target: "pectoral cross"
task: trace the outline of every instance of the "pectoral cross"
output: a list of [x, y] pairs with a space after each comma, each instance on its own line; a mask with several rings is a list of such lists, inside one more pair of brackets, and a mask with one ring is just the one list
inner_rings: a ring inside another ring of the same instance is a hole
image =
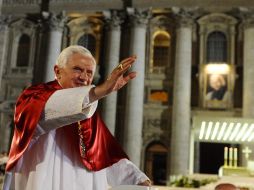
[[246, 146], [242, 151], [245, 155], [246, 160], [248, 160], [249, 156], [249, 154], [253, 153], [252, 152], [251, 148], [250, 150], [248, 146]]

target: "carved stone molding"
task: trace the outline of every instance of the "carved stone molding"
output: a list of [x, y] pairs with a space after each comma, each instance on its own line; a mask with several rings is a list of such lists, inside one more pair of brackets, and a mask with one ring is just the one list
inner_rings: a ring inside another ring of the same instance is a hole
[[[12, 23], [10, 26], [12, 28], [20, 33], [30, 33], [36, 29], [38, 25], [29, 20], [25, 19], [21, 19], [19, 20], [18, 20]], [[27, 31], [29, 30], [30, 32]]]
[[182, 17], [178, 18], [178, 21], [176, 27], [177, 25], [177, 28], [183, 27], [187, 27], [190, 28], [188, 27], [192, 28], [194, 23], [194, 20], [191, 18]]
[[4, 30], [7, 25], [11, 22], [11, 16], [9, 15], [1, 15], [0, 18], [0, 31]]
[[151, 19], [150, 22], [150, 26], [151, 28], [165, 30], [170, 31], [174, 28], [175, 24], [175, 21], [173, 19], [163, 15], [162, 16], [158, 16]]
[[229, 15], [221, 13], [211, 13], [213, 14], [209, 14], [202, 17], [198, 20], [198, 24], [200, 25], [199, 33], [200, 35], [204, 35], [216, 30], [216, 31], [220, 31], [226, 33], [230, 35], [235, 35], [235, 27], [238, 22], [239, 21], [235, 18]]
[[198, 20], [198, 22], [200, 25], [204, 25], [208, 23], [221, 23], [229, 25], [234, 25], [238, 22], [237, 21], [234, 17], [221, 13], [214, 13], [207, 15]]
[[44, 0], [3, 0], [2, 7], [1, 5], [1, 10], [3, 14], [9, 14], [18, 16], [18, 17], [22, 15], [23, 16], [25, 16], [29, 14], [36, 14], [40, 13], [41, 9], [42, 1]]
[[202, 17], [198, 20], [198, 24], [200, 25], [200, 29], [199, 31], [200, 35], [202, 35], [210, 32], [211, 31], [218, 30], [222, 31], [226, 33], [233, 34], [234, 36], [235, 30], [235, 25], [237, 24], [238, 20], [235, 18], [229, 15], [221, 13], [211, 13], [213, 14], [209, 14]]
[[243, 21], [244, 26], [243, 24], [244, 28], [244, 29], [253, 28], [254, 28], [254, 18], [249, 18]]
[[57, 15], [55, 14], [51, 14], [49, 18], [48, 22], [50, 29], [50, 30], [54, 30], [63, 31], [63, 30], [68, 18], [65, 14], [64, 12], [61, 13]]
[[28, 5], [31, 4], [40, 4], [41, 2], [41, 0], [3, 0], [3, 5], [7, 5], [20, 4]]
[[235, 9], [232, 11], [232, 15], [233, 14], [239, 17], [242, 21], [242, 27], [243, 29], [252, 28], [254, 27], [254, 9], [252, 8], [242, 7], [240, 7]]
[[177, 22], [176, 26], [179, 28], [180, 27], [193, 27], [194, 23], [195, 24], [194, 20], [201, 15], [205, 13], [200, 9], [196, 7], [192, 8], [185, 8], [173, 7], [172, 10], [173, 13]]
[[[9, 24], [8, 30], [8, 34], [6, 36], [8, 40], [8, 42], [6, 45], [6, 52], [9, 52], [5, 55], [9, 58], [6, 59], [6, 70], [5, 74], [7, 75], [11, 74], [15, 76], [21, 76], [19, 75], [27, 76], [32, 74], [31, 68], [34, 63], [35, 52], [36, 48], [36, 39], [37, 23], [34, 22], [30, 20], [23, 18], [19, 18], [21, 19], [16, 20]], [[28, 63], [26, 67], [16, 67], [18, 56], [19, 40], [22, 35], [27, 35], [30, 39], [30, 51], [29, 56]]]
[[254, 12], [249, 15], [245, 17], [244, 16], [243, 23], [243, 28], [246, 29], [250, 28], [254, 28]]
[[242, 7], [240, 7], [236, 9], [235, 8], [234, 12], [236, 15], [243, 19], [253, 18], [254, 16], [254, 9], [252, 8]]
[[68, 29], [69, 29], [68, 38], [70, 44], [78, 44], [79, 39], [84, 35], [89, 35], [87, 34], [94, 36], [96, 41], [96, 49], [94, 53], [95, 58], [97, 63], [99, 63], [100, 59], [100, 52], [102, 33], [104, 32], [102, 32], [104, 24], [102, 20], [100, 18], [94, 17], [87, 17], [86, 16], [82, 17], [76, 18], [70, 21], [67, 25]]
[[79, 17], [81, 18], [77, 18], [70, 21], [69, 22], [67, 25], [69, 27], [70, 31], [70, 35], [73, 36], [78, 35], [80, 33], [101, 33], [102, 29], [104, 23], [99, 19], [95, 17]]
[[148, 131], [144, 132], [143, 130], [143, 147], [147, 147], [150, 143], [155, 142], [160, 142], [165, 145], [169, 145], [170, 143], [170, 132], [168, 131], [164, 131], [156, 132]]
[[106, 26], [105, 24], [106, 29], [119, 29], [121, 24], [123, 23], [125, 17], [125, 13], [123, 12], [121, 12], [113, 10], [111, 11], [105, 11], [103, 12], [105, 19]]
[[[51, 2], [70, 2], [71, 3], [71, 2], [84, 2], [85, 1], [85, 2], [96, 1], [96, 0], [51, 0]], [[98, 1], [98, 0], [97, 1]]]
[[152, 16], [152, 11], [149, 9], [141, 9], [127, 8], [127, 12], [130, 18], [130, 21], [132, 25], [137, 26], [146, 27], [149, 21], [149, 20]]

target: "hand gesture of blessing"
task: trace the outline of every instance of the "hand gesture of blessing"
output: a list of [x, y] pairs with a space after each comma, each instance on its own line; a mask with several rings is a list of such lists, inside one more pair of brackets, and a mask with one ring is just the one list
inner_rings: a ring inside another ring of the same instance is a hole
[[135, 61], [136, 60], [136, 56], [132, 56], [132, 57], [127, 58], [122, 61], [121, 62], [112, 72], [105, 82], [106, 88], [108, 89], [109, 93], [113, 91], [117, 91], [118, 90], [127, 84], [129, 81], [130, 80], [136, 77], [136, 72], [131, 72], [125, 75], [124, 75], [129, 69]]
[[136, 56], [131, 56], [121, 61], [119, 65], [113, 70], [107, 80], [105, 81], [100, 85], [90, 90], [90, 100], [91, 102], [102, 98], [103, 97], [109, 94], [114, 91], [116, 91], [120, 89], [124, 86], [132, 79], [136, 77], [136, 72], [132, 72], [128, 73], [127, 72], [131, 67], [134, 63], [136, 59]]

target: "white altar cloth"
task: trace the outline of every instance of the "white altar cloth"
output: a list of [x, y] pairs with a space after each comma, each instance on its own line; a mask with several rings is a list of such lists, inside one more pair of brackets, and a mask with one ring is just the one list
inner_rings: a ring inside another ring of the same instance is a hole
[[117, 186], [109, 189], [110, 190], [158, 190], [158, 188], [145, 186], [133, 185], [119, 185], [121, 186]]

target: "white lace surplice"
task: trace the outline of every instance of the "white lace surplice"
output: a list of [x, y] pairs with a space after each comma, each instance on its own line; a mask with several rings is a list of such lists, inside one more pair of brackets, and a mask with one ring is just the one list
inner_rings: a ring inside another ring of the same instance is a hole
[[117, 163], [110, 167], [96, 172], [91, 172], [85, 169], [82, 163], [77, 149], [72, 147], [65, 137], [67, 135], [63, 127], [59, 131], [57, 128], [91, 117], [95, 111], [97, 106], [97, 102], [89, 104], [88, 94], [91, 86], [59, 90], [52, 95], [47, 102], [39, 123], [36, 128], [34, 136], [28, 148], [10, 173], [6, 175], [4, 190], [89, 190], [105, 190], [108, 186], [108, 181], [111, 186], [123, 184], [136, 184], [147, 179], [149, 179], [132, 163], [125, 159], [121, 160]]

